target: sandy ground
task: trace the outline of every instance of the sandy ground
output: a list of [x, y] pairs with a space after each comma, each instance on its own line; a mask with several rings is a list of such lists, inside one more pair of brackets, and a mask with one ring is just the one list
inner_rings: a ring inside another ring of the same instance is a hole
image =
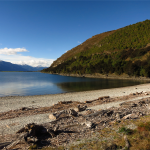
[[[116, 97], [128, 95], [132, 93], [146, 91], [144, 92], [149, 92], [150, 90], [150, 84], [141, 84], [141, 85], [119, 88], [108, 89], [91, 91], [81, 92], [70, 93], [60, 94], [50, 95], [30, 96], [18, 96], [0, 97], [0, 112], [6, 112], [10, 110], [13, 110], [18, 109], [22, 107], [40, 107], [51, 106], [59, 101], [77, 101], [84, 102], [84, 101], [97, 99], [98, 97], [105, 96]], [[31, 115], [27, 117], [22, 117], [10, 119], [1, 120], [0, 123], [0, 135], [7, 134], [13, 134], [26, 124], [31, 123], [46, 123], [51, 121], [48, 117], [49, 114], [39, 114], [35, 115]], [[109, 108], [113, 106], [118, 106], [120, 102], [116, 102], [112, 103], [109, 103], [104, 105], [104, 104], [92, 107], [90, 108], [95, 109], [104, 109]], [[139, 97], [135, 99], [131, 99], [131, 101], [147, 97], [150, 97], [149, 95], [147, 96], [139, 96]]]

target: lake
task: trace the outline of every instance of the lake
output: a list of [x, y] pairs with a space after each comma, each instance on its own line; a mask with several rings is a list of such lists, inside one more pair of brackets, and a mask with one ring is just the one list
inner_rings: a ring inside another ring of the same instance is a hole
[[54, 94], [71, 92], [75, 92], [93, 90], [104, 89], [122, 87], [136, 85], [146, 83], [146, 81], [131, 80], [115, 79], [98, 79], [90, 78], [72, 77], [49, 74], [48, 74], [37, 72], [0, 72], [0, 97], [7, 96], [15, 96], [19, 95], [20, 96], [35, 95]]

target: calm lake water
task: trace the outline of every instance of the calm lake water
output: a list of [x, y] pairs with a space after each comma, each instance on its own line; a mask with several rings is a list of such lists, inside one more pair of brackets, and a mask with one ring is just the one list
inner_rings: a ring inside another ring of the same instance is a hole
[[0, 72], [0, 97], [5, 96], [14, 96], [18, 95], [23, 96], [32, 95], [36, 95], [53, 94], [71, 92], [84, 91], [101, 89], [114, 88], [128, 86], [130, 86], [145, 83], [147, 83], [143, 81], [129, 80], [104, 79], [85, 78], [73, 77], [69, 77], [57, 75], [48, 74], [37, 72]]

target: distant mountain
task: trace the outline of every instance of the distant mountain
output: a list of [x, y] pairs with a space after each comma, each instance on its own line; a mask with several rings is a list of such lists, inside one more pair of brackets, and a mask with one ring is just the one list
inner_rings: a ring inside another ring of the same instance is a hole
[[39, 71], [45, 69], [47, 67], [42, 67], [40, 66], [34, 67], [27, 65], [20, 65], [20, 66], [29, 71]]
[[10, 63], [11, 62], [0, 61], [0, 71], [28, 71], [28, 70], [24, 68], [19, 65]]
[[33, 67], [37, 69], [37, 71], [40, 71], [48, 67], [44, 67], [38, 66], [37, 67]]
[[9, 62], [1, 61], [0, 59], [0, 71], [39, 71], [47, 67], [34, 67], [27, 65], [21, 65], [13, 64]]

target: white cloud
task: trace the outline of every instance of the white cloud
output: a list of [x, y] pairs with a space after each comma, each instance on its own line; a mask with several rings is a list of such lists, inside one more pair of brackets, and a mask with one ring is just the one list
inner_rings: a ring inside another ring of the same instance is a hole
[[80, 44], [82, 43], [78, 41], [79, 45]]
[[1, 60], [13, 63], [14, 64], [19, 64], [21, 65], [26, 64], [34, 67], [38, 66], [49, 67], [52, 63], [55, 60], [53, 59], [37, 58], [30, 56], [25, 56], [17, 54], [19, 52], [29, 52], [24, 48], [14, 48], [16, 49], [10, 48], [3, 48], [5, 49], [0, 49], [0, 60]]
[[8, 47], [1, 49], [0, 50], [0, 54], [10, 55], [14, 55], [18, 53], [19, 52], [29, 52], [24, 48], [13, 48], [15, 49], [11, 48], [6, 48]]
[[27, 60], [15, 62], [13, 63], [21, 64], [21, 65], [25, 64], [36, 67], [37, 66], [49, 67], [53, 62], [55, 60], [51, 59], [37, 58], [32, 57]]

